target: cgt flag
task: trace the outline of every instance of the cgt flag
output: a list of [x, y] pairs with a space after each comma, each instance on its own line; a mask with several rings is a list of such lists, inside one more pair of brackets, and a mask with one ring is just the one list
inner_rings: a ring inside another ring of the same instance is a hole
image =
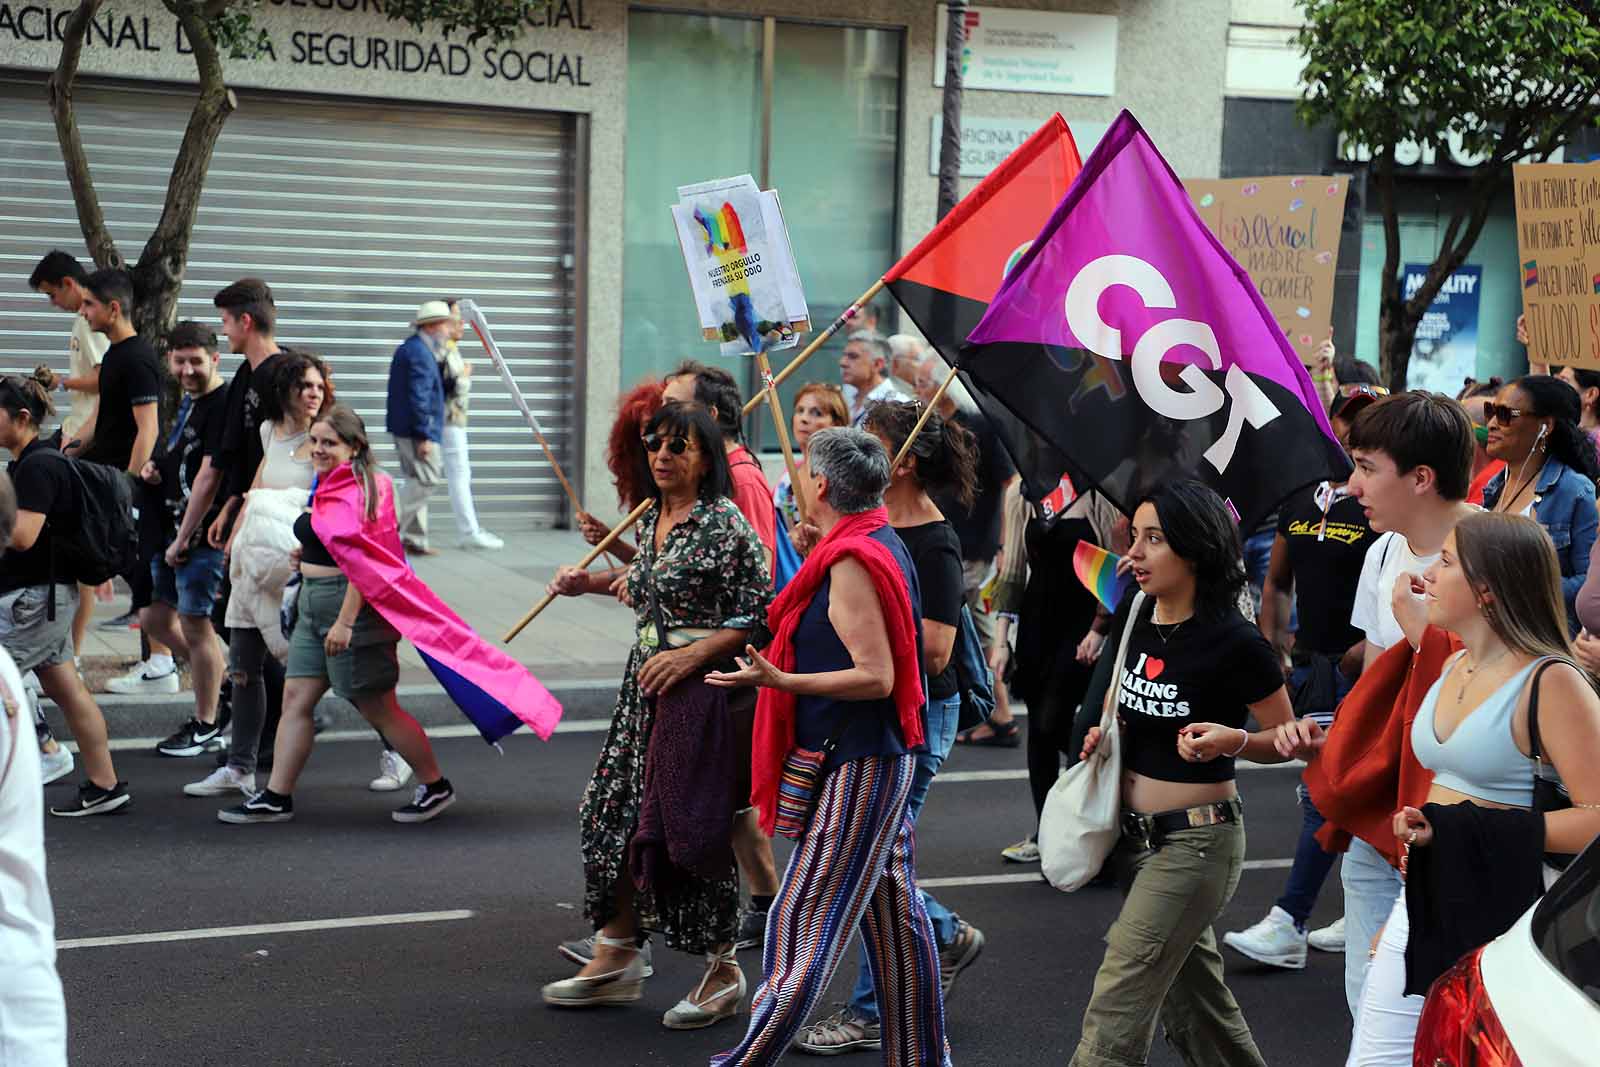
[[[971, 191], [927, 236], [883, 277], [887, 287], [929, 341], [953, 366], [970, 331], [977, 326], [1009, 269], [1019, 261], [1083, 167], [1067, 122], [1056, 113]], [[1065, 506], [1081, 490], [1089, 487], [1079, 472], [1072, 470], [1063, 453], [1031, 432], [978, 383], [963, 375], [964, 383], [1003, 440], [1022, 476], [1024, 496], [1039, 502], [1061, 487]]]
[[1195, 477], [1221, 493], [1246, 531], [1252, 529], [1295, 489], [1322, 479], [1343, 479], [1350, 469], [1308, 376], [1249, 278], [1202, 222], [1176, 176], [1132, 115], [1123, 111], [1031, 247], [1012, 270], [958, 357], [961, 369], [1029, 428], [1065, 453], [1069, 461], [1125, 512], [1144, 494], [1175, 478]]

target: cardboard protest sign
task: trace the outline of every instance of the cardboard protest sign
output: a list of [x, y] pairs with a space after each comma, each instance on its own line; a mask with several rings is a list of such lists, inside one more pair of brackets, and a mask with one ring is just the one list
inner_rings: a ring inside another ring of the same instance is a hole
[[768, 348], [786, 348], [797, 344], [799, 334], [811, 329], [805, 299], [776, 193], [760, 190], [750, 175], [678, 187], [679, 200], [671, 208], [705, 340], [720, 342], [723, 355], [735, 355], [757, 351], [764, 336], [775, 331], [782, 337]]
[[1574, 164], [1515, 164], [1513, 176], [1517, 226], [1518, 260], [1522, 269], [1524, 311], [1530, 361], [1600, 367], [1600, 212], [1600, 163]]
[[1310, 365], [1323, 341], [1330, 337], [1335, 273], [1348, 182], [1341, 176], [1278, 176], [1224, 180], [1190, 179], [1183, 183], [1202, 220], [1251, 278], [1300, 360]]

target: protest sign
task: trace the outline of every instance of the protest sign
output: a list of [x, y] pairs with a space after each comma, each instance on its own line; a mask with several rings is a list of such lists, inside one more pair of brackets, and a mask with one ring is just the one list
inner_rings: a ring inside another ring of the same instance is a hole
[[1300, 360], [1309, 365], [1331, 332], [1334, 279], [1348, 182], [1341, 176], [1278, 176], [1224, 180], [1188, 179], [1183, 183], [1200, 217], [1251, 278]]
[[761, 191], [750, 175], [678, 187], [679, 200], [671, 208], [705, 340], [720, 342], [723, 355], [737, 355], [760, 350], [765, 336], [776, 331], [781, 337], [767, 348], [791, 348], [810, 327], [803, 290], [775, 191]]
[[1513, 175], [1517, 226], [1518, 261], [1521, 265], [1525, 322], [1529, 338], [1529, 361], [1600, 367], [1600, 213], [1600, 163], [1574, 164], [1516, 164]]
[[[1443, 284], [1419, 322], [1407, 371], [1408, 387], [1455, 396], [1461, 389], [1465, 378], [1475, 376], [1482, 267], [1474, 265], [1460, 267]], [[1425, 281], [1430, 267], [1426, 264], [1405, 264], [1403, 293], [1409, 300]]]

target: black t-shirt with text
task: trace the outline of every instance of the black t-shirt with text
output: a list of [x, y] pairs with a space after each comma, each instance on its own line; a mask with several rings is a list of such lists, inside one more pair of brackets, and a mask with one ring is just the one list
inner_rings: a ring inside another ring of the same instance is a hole
[[1330, 655], [1341, 655], [1366, 636], [1350, 624], [1353, 605], [1367, 551], [1376, 536], [1367, 521], [1360, 501], [1347, 495], [1333, 502], [1334, 490], [1325, 486], [1309, 486], [1287, 500], [1281, 510], [1277, 533], [1285, 539], [1294, 580], [1298, 622], [1295, 642], [1298, 649]]
[[[1134, 624], [1125, 661], [1116, 667], [1116, 706], [1124, 726], [1124, 768], [1159, 780], [1190, 783], [1215, 783], [1234, 779], [1234, 759], [1224, 756], [1205, 763], [1186, 763], [1177, 752], [1178, 729], [1189, 723], [1210, 722], [1236, 728], [1244, 727], [1250, 704], [1263, 700], [1283, 686], [1283, 676], [1275, 654], [1258, 629], [1235, 611], [1212, 622], [1191, 618], [1174, 626], [1157, 626], [1152, 619], [1153, 605], [1147, 601]], [[1108, 646], [1113, 656], [1117, 646]]]
[[[219, 386], [208, 393], [191, 398], [188, 413], [177, 432], [177, 440], [169, 450], [170, 431], [158, 450], [157, 462], [162, 478], [160, 490], [166, 505], [163, 519], [167, 537], [176, 535], [204, 458], [210, 455], [215, 465], [227, 420], [227, 390]], [[202, 536], [216, 516], [224, 497], [221, 487], [196, 530]], [[178, 412], [184, 410], [182, 400]]]
[[141, 337], [135, 335], [109, 346], [102, 360], [99, 376], [99, 393], [92, 441], [78, 456], [83, 460], [127, 470], [138, 433], [132, 408], [146, 404], [159, 404], [161, 389], [161, 371], [154, 349]]
[[64, 457], [41, 439], [35, 439], [7, 467], [16, 494], [18, 510], [38, 513], [45, 516], [45, 523], [34, 545], [25, 552], [11, 547], [0, 558], [0, 593], [27, 587], [51, 583], [50, 544], [52, 526], [76, 524], [79, 514], [76, 485]]
[[[964, 602], [964, 583], [959, 539], [948, 520], [909, 527], [896, 527], [895, 531], [905, 546], [916, 570], [921, 592], [922, 618], [953, 626], [959, 626], [960, 610]], [[952, 654], [952, 660], [941, 674], [928, 678], [929, 699], [945, 699], [959, 691]]]

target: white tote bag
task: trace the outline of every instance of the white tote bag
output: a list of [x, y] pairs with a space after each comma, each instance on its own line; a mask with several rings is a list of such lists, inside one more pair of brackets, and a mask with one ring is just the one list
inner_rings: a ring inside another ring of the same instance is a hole
[[1102, 736], [1093, 754], [1064, 771], [1047, 794], [1040, 820], [1037, 839], [1043, 875], [1054, 888], [1070, 893], [1088, 883], [1101, 869], [1120, 835], [1121, 742], [1116, 713], [1116, 696], [1130, 638], [1146, 596], [1137, 593], [1122, 633], [1111, 680], [1105, 697], [1101, 722]]

